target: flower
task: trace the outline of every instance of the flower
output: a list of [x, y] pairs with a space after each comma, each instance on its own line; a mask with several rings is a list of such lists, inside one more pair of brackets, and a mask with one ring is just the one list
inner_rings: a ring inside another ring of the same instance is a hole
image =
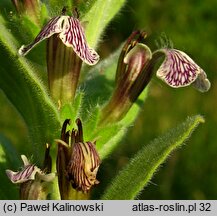
[[21, 56], [23, 56], [27, 54], [32, 48], [42, 41], [50, 37], [56, 33], [61, 40], [64, 45], [68, 47], [71, 47], [74, 51], [85, 63], [89, 65], [93, 65], [97, 63], [99, 59], [99, 55], [96, 52], [96, 51], [89, 47], [86, 40], [83, 27], [82, 26], [80, 22], [77, 18], [70, 16], [64, 15], [65, 11], [65, 7], [62, 12], [62, 15], [54, 17], [48, 21], [48, 23], [44, 26], [40, 32], [36, 37], [33, 42], [28, 45], [22, 45], [18, 52]]
[[72, 132], [66, 130], [67, 126], [71, 121], [67, 118], [63, 124], [61, 135], [61, 139], [56, 140], [58, 144], [57, 167], [58, 178], [59, 186], [61, 197], [61, 199], [68, 199], [70, 196], [70, 189], [69, 184], [75, 189], [79, 191], [86, 193], [90, 190], [92, 186], [99, 183], [99, 182], [96, 178], [100, 163], [100, 159], [95, 146], [97, 142], [89, 142], [91, 141], [85, 142], [83, 140], [83, 132], [81, 120], [77, 118], [76, 123], [78, 128], [77, 130], [73, 129]]
[[157, 77], [161, 79], [170, 86], [176, 88], [188, 86], [193, 83], [193, 84], [199, 91], [204, 92], [208, 91], [211, 85], [204, 70], [197, 65], [187, 54], [179, 50], [175, 49], [168, 49], [164, 48], [157, 51], [155, 52], [161, 52], [165, 55], [165, 59], [159, 68], [156, 73]]
[[12, 170], [6, 170], [6, 173], [8, 177], [11, 181], [11, 182], [16, 184], [18, 183], [22, 183], [30, 180], [34, 180], [35, 178], [36, 173], [42, 174], [42, 171], [36, 166], [30, 163], [25, 155], [21, 155], [21, 159], [23, 160], [24, 166], [22, 170], [17, 172], [13, 172]]
[[50, 93], [54, 101], [59, 105], [59, 109], [67, 103], [71, 103], [74, 99], [79, 81], [80, 73], [82, 65], [82, 61], [89, 65], [95, 65], [99, 60], [99, 56], [96, 51], [89, 47], [86, 40], [83, 28], [78, 18], [78, 14], [76, 10], [74, 11], [76, 12], [74, 17], [65, 15], [66, 11], [65, 6], [62, 10], [62, 15], [54, 17], [48, 21], [48, 23], [44, 26], [40, 32], [36, 37], [33, 42], [28, 45], [22, 45], [18, 52], [22, 56], [26, 55], [30, 50], [43, 40], [47, 39], [47, 52], [46, 54], [47, 62], [48, 82]]
[[152, 76], [152, 71], [148, 70], [149, 66], [149, 63], [152, 58], [152, 53], [148, 46], [140, 42], [146, 37], [146, 32], [134, 31], [130, 36], [123, 47], [120, 55], [116, 72], [116, 85], [112, 97], [102, 110], [101, 123], [104, 124], [108, 122], [113, 122], [121, 120], [125, 115], [137, 99], [139, 95], [143, 90], [149, 82]]
[[21, 159], [23, 160], [24, 166], [21, 171], [19, 171], [15, 172], [11, 170], [6, 170], [6, 173], [11, 182], [15, 184], [20, 184], [20, 198], [23, 199], [44, 199], [47, 197], [47, 193], [48, 183], [54, 180], [56, 174], [52, 173], [47, 174], [35, 165], [30, 163], [26, 156], [25, 155], [21, 155]]
[[119, 57], [116, 73], [116, 85], [113, 94], [109, 101], [102, 110], [101, 114], [100, 125], [103, 124], [111, 123], [120, 121], [127, 113], [140, 94], [150, 81], [160, 58], [166, 57], [156, 72], [157, 77], [162, 80], [170, 86], [176, 88], [187, 86], [191, 84], [198, 90], [202, 92], [208, 91], [211, 85], [204, 70], [197, 65], [188, 55], [181, 51], [176, 49], [162, 48], [152, 52], [149, 47], [142, 43], [141, 44], [142, 39], [146, 37], [146, 33], [138, 31], [131, 34], [124, 46]]
[[75, 188], [84, 192], [88, 192], [93, 185], [98, 184], [99, 184], [99, 182], [96, 178], [100, 163], [100, 160], [97, 152], [95, 147], [96, 143], [88, 142], [79, 142], [74, 144], [73, 151], [67, 168], [67, 172], [69, 180], [72, 181], [72, 186]]

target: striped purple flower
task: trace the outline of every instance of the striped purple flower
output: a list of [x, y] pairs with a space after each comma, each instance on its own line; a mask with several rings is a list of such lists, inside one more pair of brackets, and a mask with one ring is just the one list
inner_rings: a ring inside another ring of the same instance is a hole
[[66, 119], [63, 124], [61, 134], [61, 139], [56, 140], [58, 144], [57, 165], [57, 171], [59, 187], [60, 191], [61, 199], [70, 199], [70, 193], [73, 193], [73, 188], [79, 191], [86, 193], [90, 190], [92, 186], [100, 183], [96, 178], [97, 173], [101, 162], [99, 155], [96, 149], [96, 142], [89, 142], [91, 141], [84, 142], [83, 138], [83, 134], [82, 123], [80, 119], [76, 119], [77, 129], [72, 129], [71, 132], [67, 130], [67, 126], [70, 122], [70, 120]]
[[23, 170], [22, 170], [18, 172], [14, 172], [10, 170], [6, 170], [6, 173], [9, 178], [12, 182], [13, 183], [21, 183], [25, 182], [29, 180], [33, 180], [35, 177], [36, 172], [41, 171], [34, 165], [28, 165], [24, 167]]
[[58, 34], [58, 36], [67, 47], [71, 47], [74, 51], [86, 64], [90, 65], [94, 65], [98, 62], [99, 58], [99, 56], [96, 51], [88, 46], [85, 36], [83, 27], [78, 19], [70, 16], [63, 15], [52, 18], [47, 24], [46, 24], [37, 36], [33, 42], [28, 45], [22, 45], [18, 52], [21, 56], [23, 56], [27, 54], [32, 48], [45, 39], [49, 38], [50, 37], [55, 34]]
[[24, 166], [22, 170], [17, 172], [14, 172], [10, 170], [6, 170], [6, 173], [8, 177], [11, 181], [13, 183], [22, 183], [30, 180], [34, 180], [35, 178], [36, 173], [41, 173], [41, 171], [37, 166], [30, 164], [28, 160], [25, 155], [21, 155], [22, 161], [23, 159]]
[[193, 83], [196, 88], [200, 91], [203, 92], [208, 91], [210, 87], [210, 83], [208, 79], [207, 78], [206, 74], [188, 55], [183, 52], [179, 50], [173, 49], [163, 49], [156, 51], [158, 52], [162, 52], [166, 55], [165, 59], [160, 67], [157, 71], [157, 77], [161, 79], [165, 82], [170, 86], [175, 88], [184, 87], [189, 85]]
[[11, 170], [6, 170], [6, 173], [11, 182], [17, 184], [26, 182], [30, 180], [33, 180], [40, 179], [36, 181], [45, 181], [49, 182], [53, 180], [55, 176], [53, 173], [46, 174], [42, 172], [40, 168], [39, 168], [35, 165], [31, 164], [25, 155], [21, 155], [24, 165], [23, 169], [20, 171], [15, 172]]
[[84, 192], [88, 192], [93, 185], [98, 184], [100, 182], [96, 179], [96, 175], [100, 164], [100, 159], [95, 147], [95, 143], [89, 142], [81, 143], [83, 142], [79, 142], [74, 144], [73, 149], [73, 153], [72, 153], [70, 161], [68, 165], [67, 172], [69, 178], [72, 182], [72, 186], [75, 188]]
[[62, 16], [58, 16], [51, 19], [44, 27], [36, 37], [33, 42], [28, 45], [22, 45], [18, 52], [21, 56], [25, 56], [29, 51], [39, 43], [45, 39], [49, 38], [50, 37], [54, 34], [60, 33], [62, 30], [62, 26], [63, 18], [60, 17]]

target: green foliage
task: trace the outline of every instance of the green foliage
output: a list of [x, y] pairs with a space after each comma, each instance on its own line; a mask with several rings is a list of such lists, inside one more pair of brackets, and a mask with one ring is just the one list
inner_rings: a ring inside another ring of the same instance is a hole
[[118, 175], [113, 181], [110, 187], [108, 187], [105, 193], [102, 197], [102, 199], [116, 199], [120, 200], [125, 199], [135, 199], [138, 194], [149, 181], [158, 168], [160, 164], [164, 162], [166, 158], [170, 155], [173, 150], [182, 145], [185, 140], [189, 138], [194, 129], [199, 125], [197, 124], [204, 122], [204, 119], [200, 116], [195, 116], [190, 118], [189, 118], [184, 122], [164, 135], [156, 139], [148, 145], [144, 146], [131, 160], [128, 164]]
[[[38, 78], [35, 71], [31, 66], [30, 62], [24, 58], [17, 56], [17, 49], [18, 51], [17, 43], [15, 39], [6, 28], [4, 19], [0, 16], [1, 27], [0, 28], [0, 41], [1, 39], [0, 48], [0, 54], [2, 58], [2, 62], [6, 63], [0, 68], [0, 72], [2, 79], [0, 79], [0, 85], [2, 90], [10, 101], [16, 108], [24, 119], [28, 129], [31, 141], [35, 148], [36, 152], [40, 153], [37, 157], [42, 158], [44, 146], [47, 142], [52, 144], [54, 136], [55, 136], [59, 130], [60, 125], [57, 110], [47, 94], [47, 91]], [[8, 65], [8, 59], [11, 62]]]
[[[77, 6], [83, 22], [87, 22], [85, 29], [88, 42], [91, 47], [99, 47], [99, 42], [107, 26], [124, 5], [126, 1], [104, 0], [76, 1], [44, 0], [40, 12], [40, 22], [38, 25], [34, 23], [25, 15], [20, 18], [15, 17], [11, 20], [7, 20], [7, 13], [0, 15], [0, 54], [1, 58], [0, 77], [0, 88], [10, 102], [4, 106], [10, 107], [12, 105], [23, 119], [28, 132], [29, 142], [33, 145], [32, 152], [28, 153], [41, 165], [44, 154], [45, 143], [53, 144], [55, 139], [60, 137], [61, 124], [67, 117], [72, 120], [71, 128], [75, 127], [75, 118], [82, 118], [84, 133], [84, 140], [89, 141], [96, 141], [102, 163], [120, 147], [129, 128], [133, 126], [136, 119], [143, 107], [148, 95], [149, 87], [145, 89], [131, 108], [125, 117], [121, 121], [105, 125], [99, 123], [102, 108], [108, 101], [112, 94], [115, 84], [114, 80], [118, 58], [120, 51], [119, 49], [107, 58], [91, 68], [87, 67], [83, 68], [83, 78], [74, 100], [70, 103], [65, 105], [59, 110], [58, 105], [54, 103], [50, 97], [47, 83], [44, 46], [39, 46], [26, 57], [21, 57], [17, 55], [17, 51], [21, 44], [27, 43], [33, 39], [49, 16], [54, 16], [59, 15], [64, 5], [70, 8]], [[186, 120], [185, 122], [175, 129], [155, 140], [148, 145], [143, 147], [130, 162], [111, 183], [105, 192], [103, 188], [100, 193], [104, 193], [103, 199], [134, 199], [143, 188], [150, 180], [152, 176], [159, 166], [170, 154], [173, 150], [179, 146], [189, 137], [192, 132], [203, 119], [201, 116], [195, 116]], [[0, 153], [1, 159], [0, 164], [1, 168], [0, 177], [7, 191], [0, 187], [0, 199], [14, 199], [18, 198], [18, 192], [14, 186], [10, 183], [5, 174], [5, 168], [17, 170], [20, 165], [20, 155], [24, 152], [18, 152], [14, 149], [21, 149], [25, 148], [25, 143], [19, 144], [20, 146], [16, 147], [4, 136], [0, 135]], [[51, 155], [53, 159], [53, 163], [55, 166], [56, 152], [56, 145], [52, 145]], [[52, 198], [58, 198], [57, 189], [57, 184], [53, 184], [53, 191], [56, 191]], [[17, 131], [9, 132], [18, 139], [21, 137]], [[10, 6], [7, 1], [1, 1], [7, 11]], [[143, 116], [155, 115], [155, 113], [151, 108], [149, 114]], [[138, 141], [144, 145], [144, 138]], [[136, 184], [130, 184], [133, 178]], [[146, 133], [146, 139], [151, 137]], [[137, 141], [133, 136], [133, 142]], [[100, 182], [105, 180], [105, 176]]]
[[91, 47], [96, 47], [97, 43], [105, 28], [112, 19], [125, 3], [125, 0], [118, 0], [120, 1], [112, 0], [99, 0], [94, 2], [94, 4], [90, 9], [85, 15], [83, 19], [83, 21], [88, 21], [88, 25], [85, 31], [87, 31], [86, 32], [87, 39]]
[[18, 199], [18, 193], [17, 188], [12, 185], [8, 178], [4, 177], [6, 176], [5, 170], [10, 168], [11, 169], [15, 169], [16, 167], [21, 165], [20, 160], [20, 158], [18, 158], [18, 154], [13, 146], [8, 139], [1, 134], [0, 135], [0, 167], [1, 165], [0, 174], [1, 182], [2, 186], [0, 188], [1, 199]]

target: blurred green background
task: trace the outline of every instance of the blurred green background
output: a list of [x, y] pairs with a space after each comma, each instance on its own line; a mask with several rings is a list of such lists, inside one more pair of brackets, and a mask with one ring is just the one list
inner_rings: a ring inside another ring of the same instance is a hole
[[[134, 125], [131, 127], [122, 144], [102, 165], [99, 179], [101, 182], [98, 189], [105, 187], [114, 176], [142, 146], [147, 144], [156, 137], [162, 134], [184, 120], [188, 116], [196, 114], [202, 114], [205, 118], [206, 122], [198, 128], [182, 148], [173, 153], [166, 163], [164, 163], [149, 184], [140, 195], [138, 199], [217, 199], [217, 138], [216, 140], [217, 126], [217, 87], [216, 82], [217, 78], [216, 74], [217, 68], [217, 15], [216, 11], [217, 7], [217, 0], [211, 0], [204, 1], [200, 0], [182, 0], [178, 1], [170, 0], [129, 0], [122, 10], [108, 27], [101, 44], [99, 48], [102, 57], [106, 57], [117, 48], [129, 35], [134, 29], [143, 29], [149, 33], [149, 37], [147, 41], [152, 50], [156, 49], [155, 41], [164, 33], [172, 40], [174, 47], [183, 51], [190, 55], [206, 72], [208, 77], [212, 84], [210, 91], [206, 93], [200, 93], [191, 87], [176, 89], [168, 87], [154, 76], [151, 82], [149, 90], [149, 96], [144, 105], [143, 109]], [[0, 109], [1, 113], [0, 124], [0, 132], [12, 142], [20, 153], [31, 156], [31, 148], [28, 142], [28, 134], [22, 119], [5, 97], [0, 91]], [[23, 143], [27, 144], [24, 150]]]

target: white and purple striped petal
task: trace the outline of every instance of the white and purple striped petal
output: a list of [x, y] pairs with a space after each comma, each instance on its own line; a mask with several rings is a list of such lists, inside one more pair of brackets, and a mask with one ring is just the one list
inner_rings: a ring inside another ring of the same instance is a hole
[[41, 173], [41, 170], [36, 166], [30, 163], [26, 156], [25, 155], [21, 155], [21, 158], [24, 164], [24, 166], [22, 170], [17, 172], [13, 172], [12, 170], [6, 170], [6, 173], [8, 177], [11, 181], [11, 182], [16, 184], [25, 182], [30, 180], [34, 180], [35, 178], [36, 173]]
[[80, 21], [76, 18], [69, 16], [62, 15], [62, 16], [55, 17], [50, 20], [44, 27], [37, 36], [33, 42], [28, 45], [24, 45], [19, 49], [18, 53], [23, 56], [27, 54], [32, 48], [45, 39], [49, 38], [50, 37], [55, 34], [58, 34], [58, 36], [67, 47], [72, 47], [74, 51], [86, 64], [90, 65], [94, 65], [98, 62], [99, 58], [99, 56], [96, 52], [96, 51], [89, 47], [86, 40], [83, 27], [81, 26]]
[[160, 67], [157, 71], [157, 77], [158, 77], [164, 81], [170, 86], [175, 88], [187, 86], [194, 82], [197, 78], [199, 74], [203, 71], [188, 55], [181, 51], [174, 49], [163, 49], [159, 51], [164, 52], [166, 56], [164, 61]]
[[39, 168], [34, 165], [28, 165], [24, 167], [21, 171], [15, 172], [14, 172], [10, 170], [6, 170], [6, 173], [8, 177], [11, 181], [13, 183], [22, 183], [30, 180], [34, 180], [35, 178], [35, 176], [37, 172], [41, 172]]
[[72, 47], [74, 51], [86, 64], [90, 65], [94, 65], [98, 62], [99, 58], [99, 56], [93, 49], [88, 46], [85, 36], [83, 28], [80, 23], [79, 20], [73, 17], [67, 16], [65, 20], [64, 29], [60, 34], [59, 36], [63, 43], [68, 47]]
[[63, 28], [65, 21], [65, 16], [59, 16], [51, 19], [43, 28], [37, 36], [33, 42], [28, 45], [22, 45], [18, 52], [19, 54], [19, 55], [23, 56], [25, 55], [34, 47], [39, 43], [45, 39], [46, 39], [50, 37], [54, 34], [60, 33], [63, 29]]

